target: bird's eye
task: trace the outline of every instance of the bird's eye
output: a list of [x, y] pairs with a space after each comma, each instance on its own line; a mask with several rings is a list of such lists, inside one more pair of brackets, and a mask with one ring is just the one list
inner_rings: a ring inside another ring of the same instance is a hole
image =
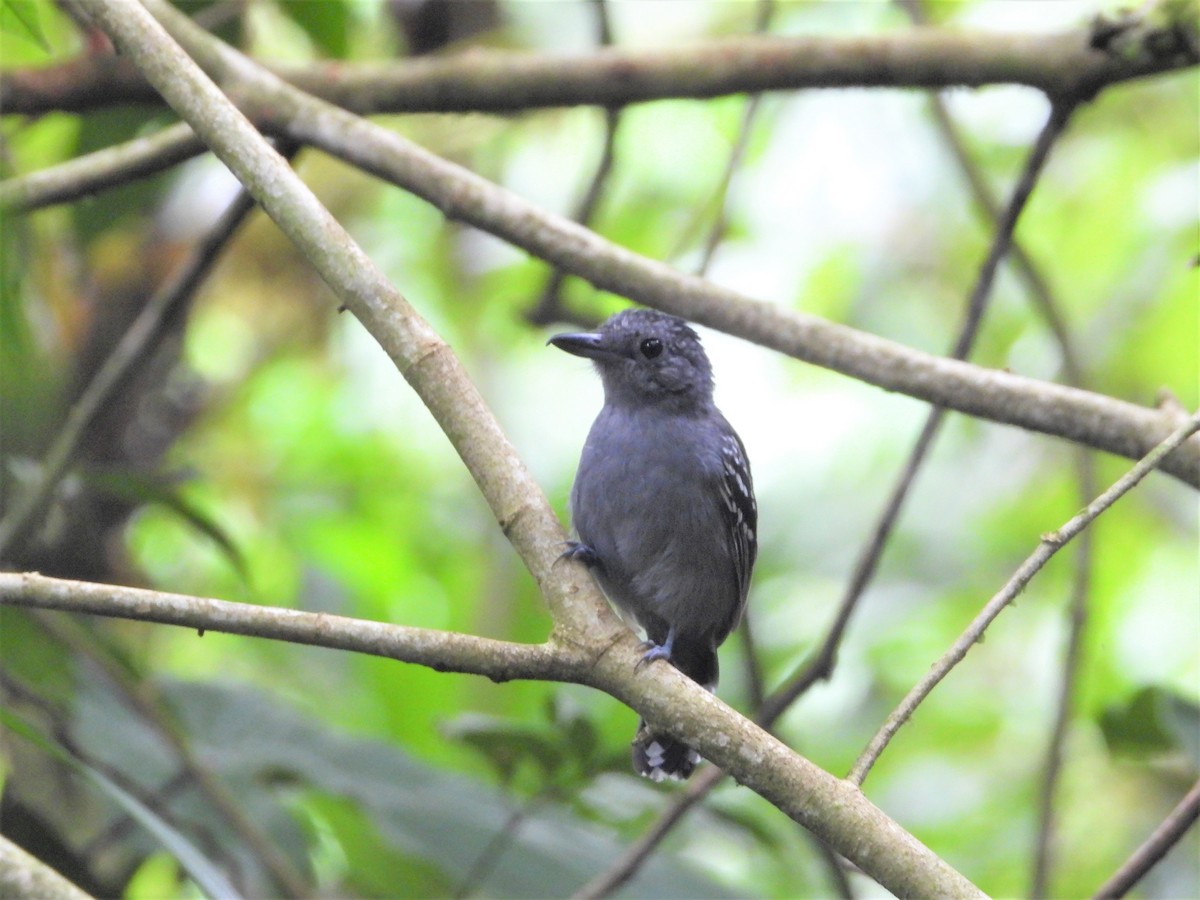
[[663, 348], [663, 344], [661, 340], [657, 338], [646, 338], [641, 341], [639, 348], [643, 356], [648, 359], [653, 359], [661, 355]]

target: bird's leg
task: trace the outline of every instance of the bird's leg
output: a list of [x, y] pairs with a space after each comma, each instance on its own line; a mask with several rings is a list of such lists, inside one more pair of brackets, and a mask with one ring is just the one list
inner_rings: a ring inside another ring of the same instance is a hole
[[639, 664], [638, 668], [654, 660], [663, 659], [669, 662], [676, 636], [676, 627], [670, 626], [666, 639], [661, 645], [649, 640], [643, 642], [641, 646], [647, 650]]
[[590, 568], [600, 565], [600, 559], [593, 549], [581, 541], [565, 541], [566, 547], [559, 559], [567, 559], [579, 561]]

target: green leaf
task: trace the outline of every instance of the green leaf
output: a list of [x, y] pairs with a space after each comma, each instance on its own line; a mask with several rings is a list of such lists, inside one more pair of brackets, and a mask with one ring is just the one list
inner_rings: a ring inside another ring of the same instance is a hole
[[[163, 685], [164, 694], [183, 721], [203, 758], [236, 787], [243, 802], [278, 797], [278, 776], [286, 773], [288, 782], [348, 801], [378, 833], [370, 837], [357, 832], [338, 834], [343, 846], [352, 847], [358, 840], [379, 840], [408, 858], [439, 871], [448, 883], [459, 885], [500, 834], [506, 838], [495, 863], [474, 888], [486, 896], [557, 896], [570, 894], [611, 863], [622, 848], [609, 829], [583, 821], [558, 804], [542, 803], [512, 826], [514, 802], [503, 793], [477, 780], [446, 772], [415, 760], [391, 744], [334, 734], [325, 725], [282, 706], [278, 701], [250, 689], [176, 682]], [[629, 887], [633, 895], [710, 897], [730, 894], [701, 873], [667, 856], [653, 858]]]
[[521, 721], [473, 713], [458, 716], [443, 726], [443, 732], [447, 737], [464, 743], [481, 753], [496, 770], [503, 782], [510, 783], [521, 763], [533, 762], [547, 778], [552, 776], [564, 762], [557, 738], [545, 730]]
[[177, 861], [207, 896], [221, 900], [241, 896], [221, 871], [183, 834], [102, 772], [42, 736], [30, 723], [8, 710], [0, 708], [0, 723], [85, 777], [152, 835]]
[[162, 477], [150, 476], [128, 472], [93, 472], [86, 473], [85, 480], [94, 486], [121, 498], [145, 504], [156, 504], [168, 509], [215, 543], [247, 586], [251, 585], [248, 567], [244, 557], [237, 545], [219, 523], [187, 498], [178, 484], [169, 482]]
[[308, 34], [311, 39], [329, 56], [340, 59], [345, 57], [348, 49], [348, 26], [349, 12], [348, 5], [342, 0], [322, 0], [322, 2], [295, 2], [282, 4], [281, 9]]
[[36, 3], [31, 0], [1, 0], [0, 5], [0, 31], [12, 34], [22, 34], [41, 47], [44, 51], [50, 52], [51, 48], [42, 28], [37, 14]]
[[1200, 769], [1200, 707], [1195, 702], [1165, 688], [1151, 686], [1140, 689], [1126, 705], [1110, 705], [1101, 715], [1100, 724], [1110, 751], [1119, 756], [1144, 757], [1179, 751], [1186, 753], [1196, 767]]

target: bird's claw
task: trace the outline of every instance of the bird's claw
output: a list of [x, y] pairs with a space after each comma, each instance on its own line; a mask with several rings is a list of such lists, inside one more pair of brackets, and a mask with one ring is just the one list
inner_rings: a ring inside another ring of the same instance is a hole
[[646, 651], [637, 665], [638, 669], [653, 661], [661, 659], [670, 662], [673, 648], [675, 634], [673, 628], [669, 633], [666, 641], [661, 645], [651, 640], [642, 641], [641, 647]]
[[600, 561], [598, 556], [592, 548], [580, 541], [566, 541], [566, 548], [560, 556], [560, 559], [566, 559], [578, 561], [589, 567], [593, 567], [598, 565]]

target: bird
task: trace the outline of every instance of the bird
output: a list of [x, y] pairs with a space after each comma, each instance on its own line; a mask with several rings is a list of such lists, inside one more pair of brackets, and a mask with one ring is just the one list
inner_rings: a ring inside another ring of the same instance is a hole
[[[645, 631], [644, 654], [638, 665], [664, 659], [685, 675], [715, 693], [719, 674], [717, 649], [738, 624], [745, 608], [757, 549], [757, 508], [749, 462], [742, 440], [713, 402], [713, 370], [698, 335], [685, 320], [650, 309], [632, 308], [613, 315], [595, 331], [556, 334], [547, 343], [593, 362], [603, 384], [604, 402], [586, 438], [570, 496], [570, 509], [576, 537], [563, 555], [586, 565], [610, 602]], [[691, 747], [641, 720], [632, 745], [633, 769], [654, 781], [687, 779], [701, 759]]]

